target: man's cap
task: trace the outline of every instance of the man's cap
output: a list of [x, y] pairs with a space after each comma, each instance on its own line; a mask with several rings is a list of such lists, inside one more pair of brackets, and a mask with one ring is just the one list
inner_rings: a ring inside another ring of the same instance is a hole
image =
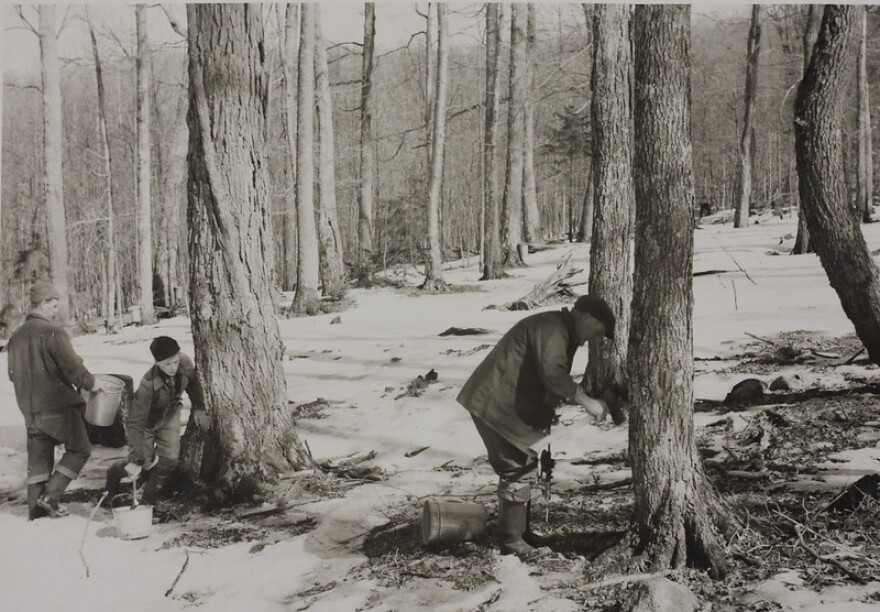
[[29, 294], [30, 302], [32, 306], [37, 306], [48, 300], [55, 299], [60, 299], [60, 295], [54, 285], [46, 281], [37, 281], [31, 288]]
[[180, 352], [179, 344], [173, 338], [166, 336], [159, 336], [152, 341], [150, 345], [150, 350], [156, 362], [160, 362], [172, 357]]
[[603, 299], [597, 296], [591, 295], [583, 295], [577, 299], [574, 306], [574, 310], [589, 314], [602, 323], [605, 328], [605, 337], [609, 339], [614, 339], [614, 335], [616, 319], [611, 309]]

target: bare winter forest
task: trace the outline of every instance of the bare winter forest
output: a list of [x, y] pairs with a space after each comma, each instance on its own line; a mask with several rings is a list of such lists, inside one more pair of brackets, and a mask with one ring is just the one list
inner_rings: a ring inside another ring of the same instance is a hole
[[[181, 429], [180, 457], [169, 458], [170, 493], [141, 545], [112, 541], [99, 529], [94, 581], [71, 578], [69, 560], [50, 546], [85, 524], [76, 559], [92, 577], [83, 546], [104, 497], [99, 486], [122, 441], [96, 452], [66, 497], [75, 516], [23, 523], [24, 432], [8, 381], [0, 381], [0, 525], [26, 554], [20, 565], [0, 554], [0, 574], [24, 585], [42, 562], [91, 608], [118, 609], [131, 588], [145, 610], [207, 604], [213, 609], [382, 610], [819, 610], [819, 598], [871, 609], [880, 598], [877, 377], [880, 354], [880, 278], [874, 210], [880, 63], [880, 11], [875, 5], [681, 5], [333, 2], [284, 4], [22, 5], [4, 7], [0, 325], [5, 337], [33, 310], [49, 303], [87, 361], [130, 378], [147, 366], [178, 358], [179, 345], [161, 360], [150, 341], [171, 332], [194, 357], [188, 367], [200, 389]], [[499, 535], [432, 549], [418, 525], [426, 499], [485, 497], [495, 478], [458, 393], [491, 345], [466, 336], [499, 337], [530, 309], [572, 316], [566, 375], [557, 376], [580, 406], [553, 406], [557, 478], [546, 446], [541, 525], [551, 533], [547, 557], [524, 543], [534, 496], [503, 499], [501, 476], [493, 520]], [[14, 591], [16, 609], [47, 609], [50, 595], [30, 584]], [[170, 589], [159, 591], [170, 557], [186, 555]], [[596, 311], [559, 310], [583, 294]], [[521, 550], [505, 550], [511, 530]]]
[[[44, 274], [65, 245], [72, 312], [82, 324], [97, 317], [120, 316], [136, 305], [148, 312], [154, 290], [162, 307], [180, 309], [187, 296], [188, 243], [186, 218], [188, 70], [184, 7], [65, 6], [7, 8], [6, 23], [21, 44], [6, 53], [3, 137], [2, 286], [7, 322], [21, 317], [27, 282]], [[296, 196], [297, 158], [310, 158], [319, 228], [332, 223], [333, 249], [344, 264], [333, 274], [350, 277], [365, 266], [380, 270], [398, 263], [421, 264], [429, 259], [430, 161], [437, 65], [437, 17], [429, 19], [424, 7], [378, 4], [373, 12], [346, 5], [318, 9], [324, 13], [348, 11], [348, 21], [367, 19], [360, 37], [340, 39], [331, 14], [317, 20], [315, 70], [302, 73], [315, 79], [312, 143], [296, 140], [301, 46], [297, 5], [261, 5], [266, 109], [264, 153], [271, 224], [272, 272], [276, 286], [292, 291], [297, 279]], [[489, 113], [497, 141], [491, 161], [498, 199], [522, 193], [524, 217], [504, 203], [502, 210], [524, 221], [521, 241], [587, 240], [591, 231], [593, 128], [590, 106], [595, 34], [589, 5], [531, 5], [514, 25], [508, 4], [488, 27], [493, 59], [487, 64], [487, 15], [482, 5], [452, 5], [444, 37], [445, 154], [436, 206], [440, 257], [444, 260], [479, 255], [485, 247], [486, 195], [484, 185], [486, 120]], [[746, 5], [720, 12], [697, 4], [691, 12], [691, 100], [695, 216], [733, 207], [741, 201], [742, 154], [749, 156], [748, 208], [786, 210], [798, 205], [793, 123], [794, 102], [809, 50], [810, 20], [822, 17], [808, 6], [767, 5], [752, 17]], [[877, 12], [867, 11], [864, 75], [854, 62], [848, 69], [842, 124], [847, 194], [853, 205], [862, 201], [858, 171], [863, 133], [874, 146], [869, 100], [878, 100]], [[522, 138], [521, 186], [507, 183], [508, 141]], [[51, 177], [51, 200], [64, 209], [62, 228], [46, 219], [46, 177]], [[409, 12], [407, 32], [399, 19], [383, 22], [383, 14]], [[56, 33], [57, 45], [38, 45], [47, 27]], [[139, 228], [151, 230], [149, 244], [139, 242]], [[487, 70], [498, 90], [487, 98]], [[743, 144], [745, 121], [752, 127], [750, 143]], [[865, 90], [865, 110], [860, 113], [860, 94]]]

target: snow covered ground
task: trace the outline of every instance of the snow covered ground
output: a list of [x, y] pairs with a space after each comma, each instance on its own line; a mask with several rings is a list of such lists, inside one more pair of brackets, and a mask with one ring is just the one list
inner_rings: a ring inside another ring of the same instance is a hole
[[[570, 252], [586, 271], [572, 279], [586, 293], [588, 248], [583, 245], [563, 245], [528, 257], [529, 266], [507, 279], [480, 284], [477, 259], [451, 264], [444, 274], [448, 282], [474, 287], [471, 292], [424, 296], [383, 289], [351, 291], [355, 306], [341, 314], [341, 324], [329, 324], [336, 314], [279, 322], [287, 351], [284, 363], [289, 400], [300, 404], [322, 398], [333, 401], [325, 419], [301, 421], [299, 430], [317, 459], [340, 459], [353, 453], [376, 452], [375, 464], [388, 472], [388, 480], [352, 488], [345, 498], [327, 500], [302, 509], [319, 517], [317, 530], [252, 551], [248, 542], [207, 550], [190, 549], [189, 565], [169, 598], [165, 596], [188, 554], [184, 548], [161, 549], [162, 544], [182, 532], [178, 522], [157, 526], [150, 538], [126, 542], [117, 537], [108, 513], [99, 510], [86, 538], [84, 552], [90, 571], [88, 578], [78, 551], [91, 507], [77, 503], [67, 504], [73, 515], [63, 520], [26, 521], [26, 509], [21, 503], [0, 505], [0, 609], [13, 611], [70, 610], [180, 610], [194, 606], [207, 610], [307, 610], [472, 610], [500, 586], [503, 593], [488, 610], [576, 610], [576, 602], [544, 597], [524, 565], [515, 559], [498, 557], [495, 575], [502, 582], [469, 593], [443, 588], [404, 590], [376, 602], [374, 581], [351, 578], [351, 570], [365, 559], [348, 541], [385, 521], [388, 513], [412, 496], [486, 493], [489, 501], [496, 481], [486, 461], [474, 461], [485, 452], [468, 415], [454, 400], [462, 383], [489, 350], [479, 346], [493, 344], [523, 313], [483, 309], [522, 296]], [[836, 337], [853, 331], [815, 255], [787, 256], [796, 232], [796, 220], [760, 217], [760, 224], [743, 231], [708, 223], [695, 232], [695, 271], [723, 270], [728, 272], [695, 277], [694, 353], [701, 357], [732, 355], [754, 335], [769, 336], [783, 331], [810, 330]], [[151, 364], [148, 341], [161, 334], [177, 337], [186, 353], [193, 353], [188, 320], [178, 317], [150, 327], [128, 327], [116, 336], [97, 335], [75, 338], [74, 345], [92, 371], [125, 373], [138, 380]], [[568, 462], [589, 453], [625, 449], [626, 429], [592, 423], [573, 408], [567, 408], [554, 436], [558, 483], [588, 479], [593, 467]], [[880, 583], [860, 588], [840, 587], [818, 595], [782, 567], [778, 578], [763, 585], [755, 597], [779, 602], [785, 610], [880, 610], [857, 600]], [[0, 375], [0, 490], [21, 489], [25, 473], [24, 429], [10, 382]], [[75, 487], [98, 488], [105, 468], [125, 450], [99, 449]], [[741, 376], [697, 375], [696, 397], [720, 399]], [[409, 381], [433, 368], [440, 378], [419, 397], [400, 396]], [[859, 469], [880, 471], [880, 448], [847, 456]], [[488, 328], [490, 335], [461, 337], [437, 335], [451, 326]], [[448, 461], [476, 467], [457, 478], [434, 468]], [[336, 582], [334, 587], [307, 599], [293, 595], [312, 585]], [[880, 224], [863, 226], [871, 249], [880, 248]], [[572, 373], [583, 372], [586, 356], [580, 350]], [[406, 280], [414, 285], [422, 280], [410, 266]], [[428, 449], [409, 458], [406, 452], [421, 447]], [[0, 353], [0, 369], [6, 369], [6, 353]]]

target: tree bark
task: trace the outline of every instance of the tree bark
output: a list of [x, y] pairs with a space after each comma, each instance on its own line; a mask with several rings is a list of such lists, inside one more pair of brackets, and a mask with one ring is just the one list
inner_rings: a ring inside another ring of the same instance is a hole
[[527, 3], [527, 49], [526, 54], [527, 92], [524, 110], [525, 117], [523, 183], [523, 212], [525, 239], [527, 243], [540, 243], [544, 241], [538, 204], [535, 171], [535, 96], [535, 76], [537, 68], [536, 25], [536, 9], [534, 3]]
[[807, 222], [812, 243], [847, 316], [852, 322], [872, 361], [880, 365], [880, 277], [859, 225], [859, 217], [849, 205], [844, 177], [841, 118], [844, 114], [848, 69], [855, 58], [861, 7], [850, 5], [827, 5], [809, 68], [799, 89], [796, 104], [795, 133], [801, 207]]
[[318, 239], [316, 228], [314, 196], [314, 159], [313, 155], [315, 100], [315, 57], [316, 3], [303, 3], [301, 9], [301, 26], [298, 65], [297, 98], [298, 114], [296, 138], [297, 159], [296, 186], [297, 234], [297, 281], [295, 294], [290, 310], [295, 316], [321, 314], [321, 301], [318, 293], [319, 277]]
[[337, 212], [333, 110], [326, 49], [320, 26], [320, 5], [316, 5], [317, 20], [315, 39], [315, 74], [317, 94], [317, 111], [319, 154], [319, 186], [318, 231], [321, 254], [320, 274], [323, 295], [336, 298], [341, 297], [345, 292], [342, 242]]
[[116, 285], [117, 285], [117, 270], [116, 249], [114, 231], [114, 194], [111, 151], [107, 123], [107, 111], [102, 68], [89, 6], [86, 6], [85, 13], [90, 36], [91, 46], [95, 66], [97, 89], [99, 129], [102, 147], [103, 169], [106, 183], [104, 195], [106, 199], [107, 229], [106, 238], [107, 257], [106, 310], [104, 314], [109, 329], [115, 328], [114, 320], [118, 320]]
[[447, 50], [447, 6], [443, 3], [436, 3], [437, 34], [437, 52], [435, 97], [433, 101], [433, 127], [431, 159], [431, 168], [429, 182], [428, 221], [428, 239], [429, 245], [425, 280], [420, 288], [433, 292], [446, 290], [447, 286], [443, 278], [442, 269], [442, 257], [440, 231], [440, 210], [442, 202], [443, 169], [446, 132], [446, 108], [448, 63]]
[[135, 5], [136, 21], [137, 53], [136, 59], [137, 101], [137, 140], [138, 256], [138, 272], [139, 298], [142, 322], [147, 325], [156, 323], [153, 307], [153, 290], [152, 285], [153, 273], [151, 182], [150, 90], [150, 54], [146, 18], [146, 5]]
[[299, 28], [301, 4], [290, 3], [286, 5], [286, 11], [284, 23], [283, 48], [280, 54], [284, 76], [284, 111], [288, 158], [288, 186], [283, 226], [283, 243], [284, 253], [282, 269], [282, 288], [287, 291], [293, 291], [297, 286], [297, 201], [296, 194], [298, 159], [297, 140], [298, 109], [295, 61], [300, 44]]
[[522, 188], [525, 123], [526, 71], [526, 41], [527, 9], [525, 4], [516, 3], [511, 5], [511, 22], [509, 96], [507, 125], [508, 129], [507, 158], [503, 199], [502, 231], [503, 235], [502, 258], [505, 266], [511, 267], [525, 265], [518, 251], [518, 246], [522, 241]]
[[690, 6], [679, 5], [637, 5], [634, 12], [635, 68], [634, 125], [635, 143], [634, 172], [637, 209], [634, 287], [628, 365], [631, 381], [631, 406], [629, 444], [635, 500], [634, 518], [635, 552], [637, 563], [648, 571], [683, 567], [688, 564], [709, 569], [718, 576], [727, 569], [716, 527], [727, 522], [714, 492], [704, 475], [695, 442], [693, 417], [692, 264], [693, 257], [692, 208], [694, 196], [690, 123]]
[[632, 8], [627, 5], [600, 5], [595, 6], [593, 12], [593, 57], [591, 110], [593, 130], [592, 174], [594, 199], [589, 274], [589, 293], [604, 298], [616, 316], [615, 340], [611, 342], [591, 343], [584, 379], [586, 390], [598, 395], [613, 383], [626, 385], [626, 366], [632, 294], [631, 255], [632, 214], [635, 198], [631, 159], [633, 139], [630, 74], [632, 69], [630, 30]]
[[374, 42], [375, 38], [375, 3], [367, 1], [364, 5], [365, 11], [363, 52], [362, 59], [361, 87], [360, 175], [358, 231], [359, 248], [357, 277], [362, 281], [368, 281], [373, 275], [373, 183], [374, 163], [372, 135], [372, 117], [374, 102], [373, 85], [372, 81], [375, 56]]
[[486, 222], [484, 230], [483, 275], [481, 280], [490, 280], [502, 277], [500, 202], [498, 196], [497, 166], [499, 137], [498, 132], [498, 109], [501, 97], [501, 79], [499, 78], [501, 66], [501, 27], [503, 4], [493, 2], [486, 5], [486, 52], [485, 65], [486, 75], [485, 108], [483, 131], [483, 196], [486, 213]]
[[282, 364], [283, 349], [271, 296], [272, 270], [263, 253], [272, 238], [264, 161], [265, 81], [263, 28], [259, 4], [191, 4], [187, 5], [189, 72], [189, 146], [188, 223], [189, 229], [191, 314], [196, 366], [211, 424], [208, 431], [199, 430], [191, 418], [184, 441], [182, 459], [191, 476], [203, 478], [217, 492], [218, 502], [259, 499], [262, 488], [282, 470], [306, 466], [311, 462], [297, 435], [287, 404]]
[[[808, 8], [808, 14], [803, 36], [803, 75], [805, 76], [809, 68], [813, 51], [818, 35], [821, 24], [823, 10], [821, 5], [810, 4]], [[809, 232], [801, 201], [801, 206], [799, 212], [797, 237], [791, 254], [806, 254], [814, 251], [810, 238]]]
[[872, 132], [869, 99], [869, 92], [867, 68], [867, 11], [864, 5], [861, 9], [861, 39], [858, 56], [858, 123], [859, 127], [858, 136], [859, 153], [858, 160], [858, 203], [862, 221], [866, 223], [871, 223], [873, 188]]
[[748, 227], [751, 201], [752, 185], [752, 176], [754, 168], [755, 148], [754, 118], [759, 66], [761, 32], [760, 15], [760, 5], [756, 4], [752, 6], [751, 23], [748, 37], [746, 79], [744, 100], [745, 104], [744, 124], [739, 144], [738, 157], [739, 162], [737, 180], [738, 204], [734, 222], [734, 228], [743, 228]]
[[59, 61], [56, 42], [55, 5], [39, 5], [39, 39], [41, 55], [41, 70], [43, 125], [44, 188], [48, 237], [48, 249], [51, 279], [60, 296], [57, 317], [65, 325], [69, 318], [68, 244], [67, 240], [62, 165], [63, 142], [62, 99]]

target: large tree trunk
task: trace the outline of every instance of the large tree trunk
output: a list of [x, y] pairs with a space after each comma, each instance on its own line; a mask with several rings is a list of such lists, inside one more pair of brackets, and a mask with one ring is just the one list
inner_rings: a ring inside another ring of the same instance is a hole
[[433, 103], [434, 108], [431, 160], [431, 168], [429, 182], [428, 221], [428, 241], [429, 245], [425, 280], [421, 287], [428, 291], [441, 291], [447, 289], [442, 273], [442, 258], [440, 228], [440, 212], [442, 196], [444, 152], [446, 133], [446, 108], [448, 59], [447, 54], [447, 6], [443, 3], [431, 3], [436, 5], [437, 31], [437, 53], [435, 97]]
[[437, 19], [436, 3], [428, 3], [427, 7], [425, 39], [426, 39], [425, 56], [426, 67], [425, 72], [425, 115], [426, 137], [426, 166], [430, 173], [434, 133], [433, 129], [434, 113], [434, 104], [436, 93], [436, 86], [437, 58], [434, 48], [434, 36], [437, 29]]
[[146, 18], [146, 5], [137, 5], [135, 8], [136, 20], [137, 52], [136, 60], [137, 100], [137, 142], [138, 254], [138, 271], [139, 299], [143, 324], [155, 324], [152, 283], [153, 275], [152, 221], [151, 190], [151, 146], [150, 123], [150, 54]]
[[[821, 24], [823, 10], [821, 5], [810, 4], [808, 8], [808, 12], [802, 41], [803, 47], [803, 72], [804, 78], [809, 68], [813, 51], [818, 35]], [[793, 247], [792, 254], [802, 254], [814, 252], [810, 239], [809, 231], [801, 202], [799, 214], [797, 236]]]
[[106, 183], [104, 195], [106, 199], [107, 226], [106, 241], [107, 254], [106, 308], [104, 315], [109, 329], [113, 329], [118, 315], [117, 306], [117, 295], [115, 290], [117, 283], [117, 272], [116, 249], [114, 234], [114, 194], [111, 151], [107, 123], [107, 112], [102, 67], [98, 50], [90, 9], [86, 5], [85, 14], [90, 37], [93, 58], [95, 65], [97, 88], [99, 129], [102, 148], [103, 171]]
[[321, 301], [318, 293], [319, 273], [318, 241], [316, 228], [314, 198], [314, 160], [313, 156], [315, 100], [315, 79], [314, 56], [316, 21], [316, 4], [304, 3], [301, 8], [301, 25], [298, 67], [298, 116], [296, 137], [297, 161], [296, 201], [297, 221], [297, 281], [295, 294], [290, 309], [293, 315], [313, 315], [321, 313]]
[[374, 161], [372, 135], [372, 117], [374, 101], [372, 78], [375, 56], [374, 44], [375, 38], [375, 3], [367, 2], [364, 6], [365, 10], [361, 82], [360, 176], [358, 230], [359, 250], [357, 259], [358, 265], [357, 277], [362, 281], [369, 280], [373, 272], [373, 183]]
[[507, 123], [508, 129], [507, 158], [503, 199], [502, 231], [503, 235], [502, 258], [505, 266], [520, 266], [524, 264], [517, 248], [522, 241], [522, 194], [523, 161], [525, 129], [525, 101], [527, 86], [526, 76], [527, 72], [526, 43], [527, 9], [525, 4], [516, 3], [511, 5], [510, 69], [509, 78], [509, 98]]
[[342, 242], [338, 219], [336, 195], [333, 110], [326, 49], [320, 26], [320, 5], [316, 5], [317, 21], [315, 40], [315, 73], [317, 93], [317, 110], [319, 153], [319, 189], [318, 232], [321, 249], [321, 258], [320, 273], [323, 294], [332, 297], [341, 297], [345, 292]]
[[51, 280], [60, 295], [57, 318], [66, 325], [69, 315], [68, 249], [63, 188], [62, 160], [63, 144], [62, 103], [59, 61], [56, 44], [55, 5], [39, 5], [39, 39], [41, 55], [42, 107], [43, 115], [43, 141], [44, 187], [48, 235], [47, 240]]
[[525, 117], [523, 183], [523, 212], [525, 239], [527, 243], [541, 243], [544, 239], [538, 205], [535, 172], [535, 98], [538, 94], [535, 90], [535, 77], [537, 69], [536, 25], [536, 9], [534, 3], [527, 3], [527, 49], [526, 53], [527, 71], [527, 92], [524, 111]]
[[616, 316], [615, 338], [613, 342], [592, 343], [584, 380], [588, 392], [600, 393], [611, 383], [626, 384], [626, 366], [632, 294], [631, 255], [632, 214], [635, 198], [631, 159], [633, 140], [630, 76], [632, 67], [630, 28], [632, 9], [627, 5], [599, 5], [593, 8], [593, 46], [592, 99], [594, 215], [589, 265], [589, 293], [604, 298]]
[[486, 214], [484, 233], [483, 274], [481, 280], [492, 280], [503, 276], [501, 252], [501, 226], [496, 165], [498, 156], [498, 109], [501, 97], [501, 79], [499, 78], [501, 65], [501, 28], [503, 4], [493, 2], [486, 5], [486, 52], [485, 67], [486, 73], [485, 112], [483, 130], [483, 197]]
[[283, 44], [280, 54], [284, 76], [284, 102], [285, 130], [287, 139], [288, 165], [288, 195], [284, 212], [283, 233], [283, 244], [284, 252], [282, 268], [282, 288], [289, 292], [296, 288], [297, 278], [297, 203], [296, 194], [298, 159], [297, 142], [298, 109], [295, 59], [299, 51], [300, 4], [287, 4], [282, 38]]
[[872, 132], [871, 123], [867, 66], [867, 8], [861, 7], [861, 40], [858, 57], [858, 104], [859, 108], [858, 119], [859, 128], [858, 135], [859, 154], [858, 159], [858, 203], [862, 221], [867, 223], [871, 222], [873, 186]]
[[843, 114], [848, 79], [847, 70], [855, 60], [860, 7], [849, 5], [827, 5], [825, 9], [819, 36], [814, 49], [812, 61], [799, 89], [796, 105], [795, 133], [801, 207], [809, 228], [812, 243], [847, 316], [852, 322], [872, 361], [880, 365], [880, 277], [859, 225], [859, 219], [848, 203], [842, 152], [841, 118]]
[[743, 128], [739, 144], [738, 157], [738, 169], [737, 182], [738, 204], [734, 221], [734, 228], [743, 228], [748, 227], [752, 187], [752, 176], [754, 167], [755, 147], [754, 121], [760, 51], [761, 28], [760, 19], [760, 5], [752, 5], [751, 24], [748, 37], [745, 94], [745, 111]]
[[695, 442], [693, 416], [692, 263], [693, 256], [692, 209], [694, 194], [690, 134], [690, 7], [679, 5], [636, 5], [633, 20], [635, 59], [634, 133], [635, 139], [634, 171], [637, 214], [634, 287], [628, 365], [631, 381], [631, 413], [629, 443], [635, 501], [635, 553], [640, 566], [649, 571], [683, 567], [688, 564], [723, 574], [726, 565], [716, 526], [727, 518], [703, 472]]
[[213, 487], [222, 501], [251, 500], [281, 470], [311, 463], [297, 436], [287, 404], [282, 364], [283, 348], [271, 298], [272, 272], [263, 252], [272, 239], [264, 161], [264, 106], [267, 89], [263, 61], [264, 36], [259, 4], [191, 4], [187, 6], [190, 91], [189, 126], [189, 224], [191, 313], [196, 365], [211, 423], [209, 432], [199, 431], [191, 418], [183, 452], [183, 464]]

